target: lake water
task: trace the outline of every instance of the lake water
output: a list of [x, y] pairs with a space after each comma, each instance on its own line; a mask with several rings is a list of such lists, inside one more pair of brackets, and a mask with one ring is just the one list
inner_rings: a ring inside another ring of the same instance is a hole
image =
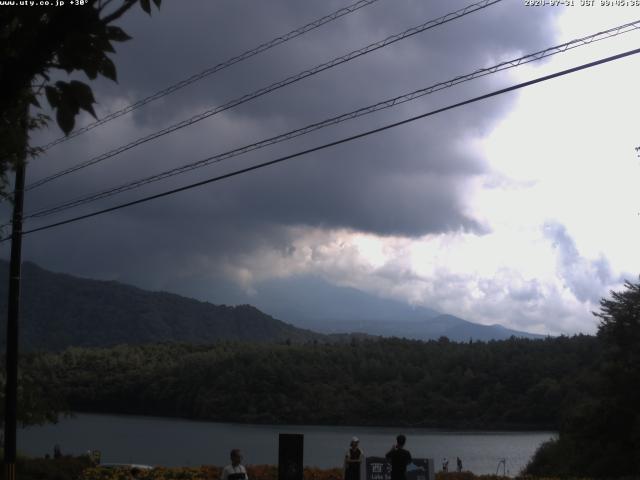
[[57, 424], [18, 430], [18, 451], [33, 456], [43, 456], [47, 453], [52, 454], [53, 446], [58, 443], [64, 453], [80, 454], [90, 449], [101, 450], [103, 463], [137, 463], [168, 466], [226, 465], [230, 448], [239, 448], [244, 452], [245, 464], [277, 464], [278, 433], [304, 433], [304, 465], [326, 468], [340, 466], [351, 437], [355, 435], [360, 438], [362, 448], [367, 456], [382, 456], [393, 444], [398, 433], [404, 433], [407, 437], [406, 448], [417, 458], [433, 458], [439, 472], [443, 458], [448, 458], [450, 471], [454, 468], [457, 455], [462, 459], [464, 469], [479, 474], [495, 473], [501, 459], [505, 458], [507, 474], [515, 475], [526, 465], [539, 445], [554, 436], [553, 432], [456, 432], [425, 429], [402, 429], [370, 427], [293, 426], [232, 424], [149, 417], [114, 415], [78, 414], [71, 418], [64, 418]]

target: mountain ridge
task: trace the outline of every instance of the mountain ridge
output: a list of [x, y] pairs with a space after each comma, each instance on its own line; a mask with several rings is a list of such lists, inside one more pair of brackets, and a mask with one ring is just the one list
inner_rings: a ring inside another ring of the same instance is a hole
[[374, 336], [391, 337], [398, 337], [424, 341], [441, 339], [443, 337], [455, 342], [478, 341], [505, 340], [513, 337], [535, 339], [541, 339], [547, 336], [509, 329], [499, 324], [487, 325], [477, 324], [449, 314], [443, 314], [431, 319], [427, 319], [422, 323], [411, 321], [397, 320], [392, 323], [381, 321], [353, 321], [346, 319], [320, 319], [297, 322], [292, 320], [293, 325], [326, 334], [363, 333]]
[[[507, 329], [499, 325], [481, 325], [427, 308], [403, 305], [399, 302], [374, 297], [356, 289], [331, 286], [324, 294], [339, 293], [335, 298], [342, 299], [346, 307], [335, 304], [325, 313], [351, 315], [363, 312], [362, 318], [325, 318], [288, 314], [285, 307], [273, 316], [252, 305], [217, 305], [168, 292], [151, 291], [112, 280], [93, 280], [49, 271], [31, 262], [25, 261], [22, 268], [21, 347], [26, 350], [60, 350], [70, 346], [86, 347], [169, 342], [213, 343], [219, 341], [278, 342], [343, 342], [355, 338], [399, 337], [421, 340], [436, 340], [446, 336], [451, 341], [499, 340], [511, 337], [538, 338], [542, 336]], [[327, 300], [317, 282], [313, 291], [297, 299], [295, 290], [291, 290], [280, 300], [285, 306], [289, 298], [294, 311], [307, 305], [311, 311]], [[8, 263], [0, 259], [0, 307], [6, 310]], [[6, 329], [0, 326], [0, 341], [4, 344]], [[319, 295], [314, 304], [311, 300], [314, 294]]]
[[[24, 262], [22, 269], [20, 340], [22, 349], [60, 350], [70, 346], [110, 346], [118, 344], [139, 344], [171, 341], [201, 343], [210, 343], [221, 340], [302, 342], [325, 339], [324, 335], [298, 328], [276, 319], [249, 305], [227, 306], [203, 302], [167, 292], [153, 292], [119, 282], [85, 279], [66, 274], [51, 272], [30, 262]], [[7, 283], [0, 281], [0, 308], [7, 309]], [[0, 274], [5, 280], [8, 275], [8, 263], [0, 260]], [[0, 331], [0, 339], [4, 343], [6, 333], [4, 327]]]
[[513, 336], [523, 338], [545, 338], [545, 336], [506, 328], [500, 324], [485, 325], [472, 322], [453, 315], [422, 306], [410, 305], [396, 300], [374, 296], [354, 288], [333, 285], [320, 278], [307, 276], [297, 276], [292, 278], [266, 282], [256, 286], [257, 293], [253, 295], [252, 302], [260, 308], [287, 322], [302, 328], [306, 328], [327, 334], [354, 332], [364, 332], [371, 335], [389, 337], [393, 336], [421, 340], [436, 340], [443, 336], [458, 342], [473, 340], [504, 340]]

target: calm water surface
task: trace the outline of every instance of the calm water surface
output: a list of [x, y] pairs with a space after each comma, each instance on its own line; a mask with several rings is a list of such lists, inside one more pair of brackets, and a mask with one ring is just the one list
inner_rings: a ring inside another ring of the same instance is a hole
[[58, 424], [23, 429], [18, 432], [18, 448], [20, 452], [35, 456], [50, 455], [56, 442], [64, 453], [81, 454], [92, 448], [102, 451], [102, 461], [106, 463], [137, 463], [168, 466], [224, 465], [228, 463], [228, 453], [231, 448], [243, 449], [246, 464], [277, 464], [278, 433], [304, 433], [304, 464], [325, 468], [339, 466], [352, 436], [359, 436], [364, 453], [369, 456], [382, 456], [392, 446], [396, 433], [406, 433], [407, 447], [414, 457], [434, 458], [437, 472], [441, 469], [442, 458], [449, 458], [449, 469], [455, 468], [456, 455], [462, 459], [464, 468], [478, 474], [495, 473], [501, 459], [506, 459], [507, 474], [515, 475], [524, 467], [540, 444], [553, 436], [554, 432], [454, 432], [425, 429], [401, 429], [374, 427], [350, 427], [253, 425], [218, 423], [151, 417], [87, 414], [79, 414], [71, 418], [63, 418]]

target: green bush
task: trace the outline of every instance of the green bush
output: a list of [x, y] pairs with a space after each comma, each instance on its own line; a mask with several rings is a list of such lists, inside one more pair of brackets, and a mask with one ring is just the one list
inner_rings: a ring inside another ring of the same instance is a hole
[[[81, 476], [83, 471], [93, 465], [88, 456], [73, 457], [71, 456], [64, 456], [57, 459], [18, 457], [16, 464], [16, 478], [23, 480], [78, 480]], [[4, 468], [1, 469], [0, 479], [4, 480], [6, 474]]]

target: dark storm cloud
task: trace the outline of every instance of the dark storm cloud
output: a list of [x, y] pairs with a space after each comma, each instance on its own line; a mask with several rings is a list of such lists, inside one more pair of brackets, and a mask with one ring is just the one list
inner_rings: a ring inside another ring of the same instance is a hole
[[[296, 225], [354, 229], [381, 234], [417, 235], [456, 231], [483, 232], [483, 227], [464, 208], [469, 181], [486, 170], [480, 158], [465, 141], [488, 132], [513, 103], [514, 95], [461, 109], [272, 168], [114, 214], [30, 237], [24, 255], [53, 268], [106, 277], [124, 274], [143, 284], [151, 284], [184, 266], [207, 259], [228, 258], [265, 245], [286, 249], [289, 241], [281, 226]], [[553, 44], [552, 9], [529, 9], [509, 0], [419, 35], [256, 100], [79, 173], [29, 193], [27, 209], [44, 206], [217, 153], [456, 76], [518, 54], [537, 50]], [[167, 0], [152, 18], [136, 10], [121, 23], [135, 39], [117, 47], [118, 85], [100, 81], [94, 87], [102, 109], [113, 110], [347, 4], [343, 2], [253, 1], [182, 2]], [[204, 110], [470, 3], [458, 1], [423, 2], [382, 0], [376, 4], [200, 82], [139, 111], [56, 148], [30, 166], [31, 180], [64, 166], [71, 165]], [[133, 198], [313, 146], [484, 93], [509, 81], [505, 76], [484, 79], [282, 145], [127, 194], [122, 199]]]

